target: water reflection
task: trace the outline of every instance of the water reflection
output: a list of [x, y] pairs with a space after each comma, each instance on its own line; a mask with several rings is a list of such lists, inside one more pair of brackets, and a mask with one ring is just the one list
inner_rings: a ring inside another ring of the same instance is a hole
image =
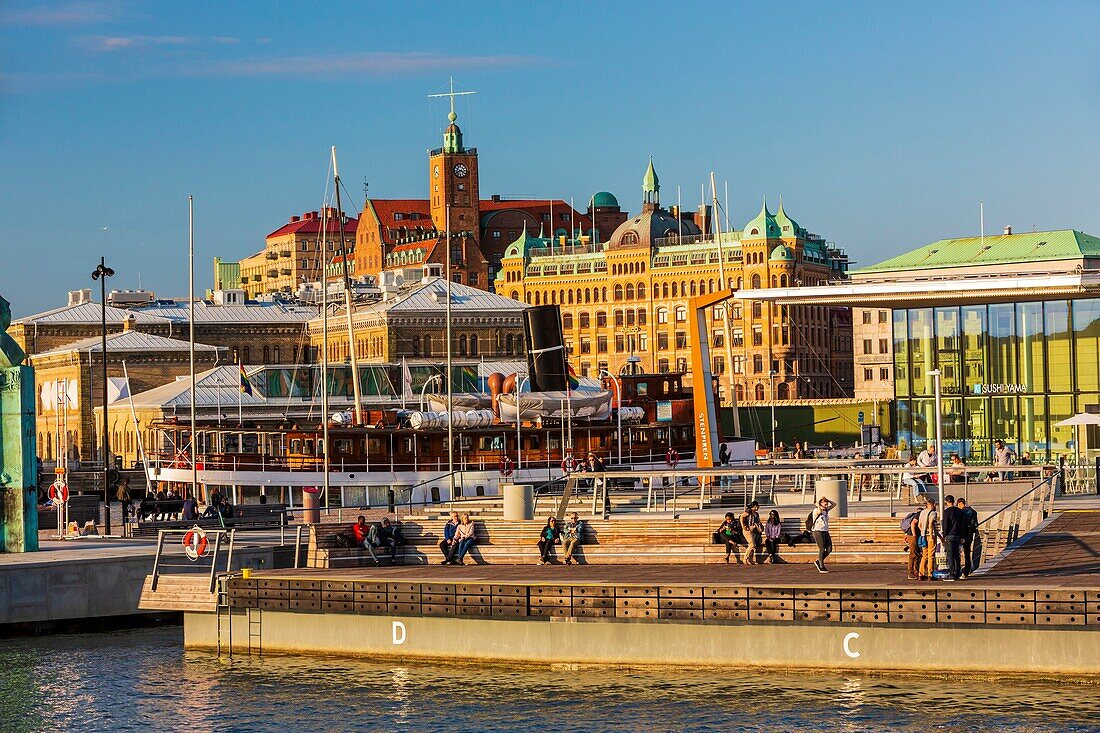
[[14, 733], [66, 730], [99, 731], [191, 730], [239, 732], [381, 730], [554, 731], [749, 731], [767, 733], [794, 730], [896, 731], [903, 733], [938, 731], [1100, 731], [1100, 686], [1053, 683], [947, 681], [922, 678], [761, 672], [522, 667], [518, 665], [474, 666], [275, 656], [219, 660], [214, 654], [182, 651], [179, 628], [92, 635], [0, 640], [0, 731]]

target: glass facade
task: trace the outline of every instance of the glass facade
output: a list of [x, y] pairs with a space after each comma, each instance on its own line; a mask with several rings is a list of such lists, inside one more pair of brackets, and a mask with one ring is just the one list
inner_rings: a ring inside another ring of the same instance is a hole
[[1100, 404], [1100, 298], [893, 310], [893, 333], [899, 446], [916, 452], [934, 438], [935, 405], [933, 379], [928, 372], [941, 369], [944, 454], [957, 453], [973, 463], [988, 463], [992, 461], [993, 441], [1001, 438], [1019, 454], [1030, 451], [1036, 460], [1052, 460], [1075, 453], [1073, 428], [1054, 427], [1058, 422]]

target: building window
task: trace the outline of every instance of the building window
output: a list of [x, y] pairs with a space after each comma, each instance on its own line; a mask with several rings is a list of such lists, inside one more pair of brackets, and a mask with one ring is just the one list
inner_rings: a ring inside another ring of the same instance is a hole
[[869, 310], [862, 310], [862, 320], [863, 324], [869, 324], [872, 322], [871, 313]]
[[273, 347], [273, 363], [280, 363], [280, 349], [277, 345]]
[[621, 352], [625, 351], [625, 336], [622, 334], [617, 334], [615, 337], [615, 348], [616, 352]]
[[763, 372], [763, 356], [759, 354], [755, 354], [753, 357], [753, 373], [759, 374]]
[[582, 329], [588, 329], [590, 326], [590, 317], [587, 312], [583, 312], [579, 314], [579, 327]]
[[765, 390], [763, 384], [757, 384], [755, 390], [755, 397], [757, 401], [765, 401]]
[[889, 381], [890, 377], [890, 369], [887, 367], [881, 367], [880, 370], [880, 380], [884, 382]]
[[657, 309], [656, 315], [658, 324], [668, 324], [668, 309], [663, 307]]
[[734, 329], [732, 333], [732, 345], [735, 347], [742, 347], [744, 344], [743, 329]]
[[872, 343], [872, 339], [863, 339], [863, 354], [869, 354], [873, 353]]
[[597, 337], [597, 353], [607, 353], [608, 349], [607, 346], [607, 337], [602, 335]]
[[564, 329], [573, 329], [573, 318], [572, 314], [568, 313], [564, 313], [562, 316], [562, 324]]
[[647, 311], [643, 309], [638, 309], [637, 314], [637, 323], [640, 325], [647, 325]]
[[657, 334], [657, 346], [658, 350], [667, 350], [668, 348], [669, 341], [667, 332], [662, 331]]
[[889, 345], [888, 340], [884, 338], [879, 340], [879, 353], [884, 354], [888, 353]]
[[687, 318], [687, 311], [686, 306], [681, 305], [676, 307], [675, 312], [675, 318], [677, 323], [681, 323], [686, 322]]
[[754, 301], [752, 304], [752, 318], [756, 319], [760, 319], [762, 316], [762, 303], [759, 301]]
[[752, 346], [762, 346], [762, 329], [760, 325], [756, 325], [752, 327]]
[[733, 357], [733, 372], [736, 374], [744, 374], [744, 362], [745, 356], [738, 355]]
[[588, 338], [581, 338], [580, 345], [580, 352], [582, 355], [591, 353], [591, 340]]
[[669, 363], [668, 359], [658, 359], [658, 373], [669, 373]]
[[675, 336], [676, 340], [676, 349], [682, 349], [687, 348], [687, 336], [686, 332], [682, 331], [677, 331]]
[[713, 347], [722, 347], [724, 344], [723, 334], [721, 330], [717, 330], [713, 332]]
[[687, 359], [684, 357], [679, 357], [676, 361], [676, 372], [686, 373], [688, 369], [687, 364]]
[[614, 313], [614, 323], [616, 327], [620, 327], [624, 325], [623, 312], [620, 310], [616, 310]]
[[717, 355], [713, 357], [712, 373], [718, 375], [724, 374], [725, 370], [725, 364], [724, 357]]
[[597, 328], [605, 328], [607, 325], [607, 317], [606, 312], [600, 311], [596, 315], [596, 324]]
[[889, 311], [885, 310], [880, 310], [878, 316], [878, 323], [887, 323], [889, 320]]
[[864, 380], [868, 382], [873, 381], [873, 368], [865, 368], [863, 374]]

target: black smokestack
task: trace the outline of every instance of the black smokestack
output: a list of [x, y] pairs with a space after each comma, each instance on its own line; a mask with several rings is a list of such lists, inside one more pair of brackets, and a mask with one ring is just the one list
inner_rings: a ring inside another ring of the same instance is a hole
[[558, 305], [541, 305], [527, 308], [524, 312], [524, 326], [527, 348], [530, 388], [532, 392], [563, 391], [567, 389], [566, 362], [560, 313]]

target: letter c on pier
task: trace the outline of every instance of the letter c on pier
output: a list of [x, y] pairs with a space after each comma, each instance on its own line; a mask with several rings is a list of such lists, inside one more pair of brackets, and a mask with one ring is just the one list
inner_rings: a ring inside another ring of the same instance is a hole
[[850, 632], [844, 638], [842, 644], [844, 653], [850, 658], [855, 659], [861, 656], [860, 652], [852, 650], [849, 643], [859, 638], [860, 634], [855, 632]]
[[407, 629], [403, 622], [399, 621], [393, 621], [392, 626], [392, 640], [394, 645], [400, 645], [404, 644], [407, 638]]

